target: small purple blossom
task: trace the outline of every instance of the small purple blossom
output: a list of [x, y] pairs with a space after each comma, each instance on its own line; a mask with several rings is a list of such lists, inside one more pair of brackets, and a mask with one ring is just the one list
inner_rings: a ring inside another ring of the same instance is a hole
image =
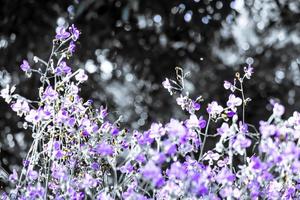
[[44, 92], [43, 95], [43, 99], [48, 99], [52, 101], [58, 98], [58, 93], [51, 87], [53, 86], [48, 86]]
[[21, 63], [20, 68], [23, 70], [21, 71], [28, 72], [31, 68], [27, 60], [23, 60], [22, 65]]
[[29, 178], [29, 180], [33, 181], [37, 179], [38, 177], [39, 176], [37, 171], [33, 170], [29, 170], [27, 177]]
[[13, 169], [13, 172], [10, 176], [9, 174], [9, 179], [12, 183], [16, 183], [18, 180], [18, 175], [15, 169]]
[[95, 152], [103, 156], [108, 156], [106, 155], [110, 156], [113, 155], [114, 151], [113, 147], [110, 145], [106, 143], [100, 143], [102, 144], [98, 144], [95, 149]]
[[76, 28], [74, 24], [72, 24], [70, 28], [69, 26], [69, 30], [72, 36], [72, 40], [74, 41], [78, 40], [80, 33], [78, 29]]
[[59, 76], [63, 74], [70, 74], [71, 72], [71, 68], [67, 65], [65, 61], [61, 61], [59, 65], [55, 70], [55, 74]]
[[56, 39], [61, 40], [63, 40], [69, 37], [70, 35], [70, 33], [66, 31], [67, 30], [63, 27], [58, 27], [56, 33]]
[[69, 45], [68, 50], [72, 55], [75, 51], [76, 49], [76, 46], [73, 40], [72, 40]]

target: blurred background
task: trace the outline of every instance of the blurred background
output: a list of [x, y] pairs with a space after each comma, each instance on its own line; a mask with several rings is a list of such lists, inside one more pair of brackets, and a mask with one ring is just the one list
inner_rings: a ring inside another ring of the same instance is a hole
[[[122, 127], [143, 130], [147, 129], [153, 121], [165, 123], [171, 118], [185, 119], [188, 115], [177, 106], [174, 97], [169, 96], [168, 92], [162, 88], [161, 83], [166, 77], [175, 78], [174, 68], [178, 66], [192, 73], [185, 82], [191, 97], [203, 96], [205, 100], [199, 114], [206, 116], [203, 107], [214, 99], [226, 103], [228, 92], [223, 89], [223, 80], [232, 80], [235, 72], [250, 64], [254, 67], [255, 73], [253, 78], [245, 84], [246, 95], [252, 99], [247, 109], [246, 122], [258, 125], [259, 121], [267, 119], [270, 114], [269, 100], [273, 98], [281, 101], [286, 107], [286, 117], [299, 108], [300, 65], [300, 0], [294, 0], [143, 0], [56, 0], [51, 1], [17, 0], [2, 0], [0, 8], [0, 87], [10, 84], [17, 84], [17, 92], [28, 98], [35, 99], [39, 81], [34, 75], [30, 80], [26, 78], [19, 68], [22, 59], [28, 59], [33, 66], [33, 55], [47, 59], [51, 50], [52, 41], [57, 26], [67, 26], [73, 23], [82, 31], [75, 56], [68, 62], [75, 68], [84, 68], [89, 75], [89, 81], [82, 86], [81, 94], [86, 99], [93, 99], [96, 107], [103, 105], [108, 105], [111, 121], [122, 115]], [[31, 142], [30, 130], [23, 130], [21, 120], [1, 98], [0, 103], [0, 164], [9, 172], [20, 165]]]

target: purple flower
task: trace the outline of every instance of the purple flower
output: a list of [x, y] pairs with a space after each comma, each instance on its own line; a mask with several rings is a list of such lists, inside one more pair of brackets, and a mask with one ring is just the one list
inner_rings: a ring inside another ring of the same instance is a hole
[[239, 155], [244, 155], [245, 151], [245, 148], [249, 147], [251, 144], [251, 140], [247, 139], [243, 134], [238, 134], [234, 142], [233, 143], [233, 147], [237, 153], [241, 154]]
[[177, 149], [176, 144], [170, 142], [170, 141], [167, 140], [163, 142], [164, 152], [169, 155], [174, 155], [177, 151]]
[[59, 65], [55, 70], [55, 74], [59, 76], [63, 74], [70, 74], [71, 72], [71, 68], [68, 66], [67, 65], [65, 61], [61, 61], [59, 64]]
[[171, 166], [169, 170], [166, 171], [166, 173], [170, 179], [175, 178], [180, 179], [184, 179], [187, 175], [187, 168], [186, 170], [185, 166], [178, 162], [174, 162]]
[[70, 28], [69, 26], [69, 30], [72, 35], [72, 40], [75, 41], [79, 38], [80, 33], [78, 29], [76, 28], [74, 24], [72, 24]]
[[68, 51], [72, 54], [75, 52], [76, 46], [74, 42], [72, 41], [71, 41], [68, 48]]
[[163, 184], [163, 178], [161, 174], [161, 170], [158, 166], [157, 167], [153, 161], [149, 161], [141, 170], [142, 175], [145, 179], [150, 180], [151, 180], [154, 186], [159, 187]]
[[170, 137], [183, 137], [185, 136], [187, 132], [186, 127], [184, 127], [182, 123], [180, 121], [173, 119], [171, 119], [169, 123], [166, 125], [166, 129], [169, 133]]
[[239, 130], [240, 128], [240, 132], [245, 133], [249, 132], [248, 131], [248, 125], [244, 123], [244, 124], [241, 122], [239, 122], [239, 128], [240, 126]]
[[67, 125], [71, 127], [75, 127], [74, 126], [76, 122], [76, 119], [73, 117], [72, 117], [68, 119]]
[[56, 39], [62, 40], [68, 38], [70, 35], [70, 33], [66, 31], [66, 29], [62, 27], [58, 27], [56, 33]]
[[127, 163], [127, 164], [121, 167], [120, 166], [120, 171], [123, 173], [131, 173], [134, 169], [134, 167], [129, 163]]
[[227, 117], [231, 118], [232, 117], [237, 113], [231, 110], [230, 109], [227, 113]]
[[103, 156], [105, 156], [109, 155], [109, 156], [113, 155], [114, 151], [113, 147], [111, 145], [104, 143], [100, 143], [102, 144], [98, 144], [95, 148], [95, 152]]
[[59, 123], [64, 123], [69, 119], [69, 115], [67, 111], [63, 109], [61, 110], [59, 110], [56, 117], [57, 119], [55, 120]]
[[52, 171], [51, 176], [54, 178], [60, 180], [66, 180], [68, 178], [67, 171], [66, 167], [60, 165], [56, 163], [54, 163], [51, 168], [51, 173]]
[[53, 144], [53, 149], [56, 150], [60, 150], [60, 142], [58, 141], [54, 141]]
[[15, 169], [13, 169], [13, 172], [10, 176], [9, 174], [9, 179], [12, 183], [16, 183], [18, 180], [18, 175]]
[[256, 170], [261, 169], [262, 165], [260, 159], [258, 157], [254, 156], [252, 157], [251, 158], [250, 166], [254, 169]]
[[[200, 121], [195, 114], [191, 114], [193, 115], [190, 115], [190, 117], [186, 122], [186, 126], [189, 128], [200, 128]], [[202, 124], [203, 126], [203, 121]], [[205, 123], [205, 120], [204, 121]]]
[[164, 153], [158, 153], [153, 156], [153, 160], [156, 164], [160, 165], [164, 163], [166, 161], [167, 157]]
[[199, 118], [199, 127], [201, 128], [205, 128], [206, 126], [206, 120], [204, 120], [202, 116]]
[[192, 101], [193, 109], [196, 111], [200, 110], [201, 106], [200, 104], [194, 101]]
[[52, 101], [56, 99], [58, 97], [58, 93], [51, 87], [53, 86], [48, 86], [44, 92], [43, 95], [43, 99], [48, 99]]
[[27, 189], [27, 193], [28, 193], [30, 198], [28, 199], [39, 199], [43, 197], [44, 197], [44, 192], [45, 194], [44, 188], [41, 186], [28, 186]]
[[82, 183], [81, 187], [85, 189], [86, 188], [92, 188], [97, 186], [97, 180], [92, 177], [91, 175], [87, 174], [86, 173]]
[[60, 159], [64, 156], [64, 152], [61, 150], [60, 146], [60, 142], [58, 141], [54, 141], [53, 144], [53, 154], [55, 159]]
[[42, 118], [41, 113], [39, 111], [31, 109], [29, 112], [29, 114], [25, 116], [25, 120], [34, 124], [38, 123]]
[[38, 177], [38, 172], [34, 170], [29, 170], [27, 177], [29, 178], [29, 180], [33, 181], [37, 179]]
[[25, 160], [27, 159], [23, 160], [23, 166], [26, 167], [28, 166], [30, 162], [28, 161], [30, 160]]
[[114, 136], [118, 135], [120, 131], [119, 130], [118, 128], [113, 127], [111, 131], [111, 134]]
[[208, 192], [209, 192], [207, 187], [203, 184], [200, 184], [197, 189], [198, 189], [197, 193], [199, 196], [203, 196], [208, 194]]
[[96, 162], [94, 162], [91, 164], [91, 168], [96, 171], [100, 169], [100, 165]]
[[20, 68], [23, 70], [21, 71], [28, 72], [31, 68], [27, 60], [23, 60], [23, 62], [20, 66]]
[[135, 160], [140, 163], [144, 163], [146, 160], [146, 158], [144, 154], [140, 153], [140, 154], [136, 156]]
[[228, 168], [223, 167], [217, 176], [216, 179], [217, 182], [220, 183], [224, 185], [228, 184], [232, 184], [236, 177], [235, 176]]
[[165, 135], [165, 130], [162, 125], [161, 123], [152, 123], [149, 132], [150, 130], [150, 135], [148, 135], [152, 138], [158, 138], [164, 135]]
[[108, 115], [107, 110], [107, 108], [105, 108], [102, 106], [100, 106], [100, 118], [103, 119]]

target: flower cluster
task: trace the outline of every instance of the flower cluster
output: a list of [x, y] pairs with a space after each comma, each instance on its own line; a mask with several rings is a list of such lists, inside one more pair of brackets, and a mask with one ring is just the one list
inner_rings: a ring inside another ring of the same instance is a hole
[[[83, 69], [74, 70], [67, 60], [74, 52], [80, 33], [73, 24], [69, 29], [59, 27], [53, 43], [53, 50], [48, 61], [35, 57], [36, 63], [44, 65], [44, 71], [34, 69], [34, 65], [30, 66], [29, 61], [24, 60], [20, 67], [26, 74], [37, 73], [41, 76], [41, 86], [36, 100], [29, 100], [15, 93], [15, 86], [8, 86], [1, 91], [1, 97], [11, 105], [12, 110], [24, 119], [24, 127], [31, 128], [33, 142], [23, 163], [22, 170], [14, 170], [9, 177], [12, 187], [2, 194], [2, 199], [97, 199], [101, 200], [120, 199], [134, 200], [159, 199], [294, 199], [300, 198], [300, 113], [296, 112], [286, 120], [282, 119], [285, 107], [273, 101], [273, 113], [269, 119], [260, 123], [259, 131], [245, 120], [246, 105], [251, 100], [245, 97], [243, 82], [252, 76], [253, 70], [251, 66], [244, 67], [243, 75], [237, 73], [233, 82], [225, 81], [224, 88], [230, 91], [226, 105], [213, 101], [208, 104], [205, 115], [199, 116], [201, 97], [192, 100], [187, 93], [183, 93], [185, 75], [182, 69], [177, 69], [177, 82], [167, 78], [162, 84], [172, 95], [179, 91], [180, 95], [176, 100], [178, 105], [189, 114], [186, 120], [171, 119], [166, 125], [155, 121], [147, 131], [121, 129], [116, 122], [112, 122], [107, 119], [108, 112], [106, 107], [94, 108], [90, 99], [86, 101], [80, 97], [80, 84], [89, 79]], [[214, 147], [208, 150], [206, 140], [212, 137], [219, 139]], [[219, 126], [214, 130], [210, 125], [216, 122]], [[256, 155], [250, 148], [258, 146]]]

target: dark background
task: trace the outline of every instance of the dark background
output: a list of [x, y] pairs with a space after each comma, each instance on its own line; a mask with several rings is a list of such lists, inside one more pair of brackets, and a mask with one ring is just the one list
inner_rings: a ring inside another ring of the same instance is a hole
[[[232, 80], [235, 71], [240, 71], [248, 64], [252, 64], [255, 71], [254, 77], [245, 85], [246, 95], [253, 99], [247, 109], [246, 122], [258, 125], [259, 121], [267, 119], [270, 114], [269, 100], [274, 97], [286, 106], [286, 116], [299, 108], [300, 65], [300, 22], [300, 2], [296, 0], [240, 0], [236, 1], [198, 0], [89, 0], [73, 1], [69, 0], [45, 1], [23, 0], [1, 0], [0, 7], [0, 82], [2, 88], [8, 83], [17, 85], [17, 91], [28, 98], [36, 98], [36, 90], [39, 86], [39, 79], [34, 76], [28, 80], [18, 67], [23, 59], [28, 59], [33, 66], [32, 57], [36, 55], [46, 59], [50, 53], [52, 41], [55, 35], [55, 28], [59, 25], [68, 25], [73, 23], [82, 31], [75, 56], [69, 61], [73, 68], [85, 68], [89, 75], [89, 81], [83, 85], [81, 93], [85, 99], [93, 98], [96, 107], [103, 103], [109, 107], [111, 121], [122, 115], [122, 127], [143, 130], [148, 128], [153, 121], [167, 122], [172, 117], [183, 119], [188, 116], [176, 104], [175, 100], [162, 88], [161, 83], [165, 77], [175, 77], [174, 67], [179, 66], [191, 73], [186, 82], [190, 95], [195, 98], [201, 94], [205, 99], [200, 114], [205, 114], [204, 106], [212, 100], [226, 102], [228, 92], [223, 89], [223, 80]], [[21, 120], [1, 98], [0, 103], [0, 163], [9, 173], [15, 167], [19, 166], [31, 142], [30, 130], [23, 130]]]

